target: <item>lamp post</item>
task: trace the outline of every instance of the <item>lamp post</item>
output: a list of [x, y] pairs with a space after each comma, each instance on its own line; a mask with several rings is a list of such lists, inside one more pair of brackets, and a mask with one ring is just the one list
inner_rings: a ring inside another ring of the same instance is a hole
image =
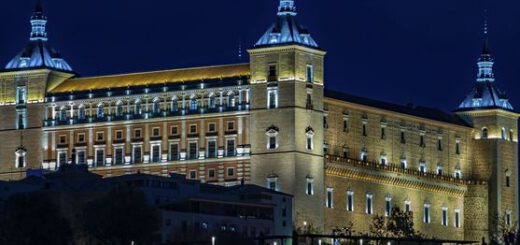
[[216, 239], [215, 235], [214, 237], [213, 235], [211, 239], [212, 245], [215, 245]]

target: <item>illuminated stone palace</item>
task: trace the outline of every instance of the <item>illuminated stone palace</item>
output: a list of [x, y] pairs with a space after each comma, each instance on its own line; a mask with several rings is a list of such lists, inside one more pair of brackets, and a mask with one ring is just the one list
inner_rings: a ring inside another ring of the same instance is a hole
[[493, 70], [493, 59], [486, 43], [478, 61], [478, 76], [473, 90], [452, 114], [425, 107], [402, 106], [324, 89], [324, 65], [325, 53], [305, 28], [298, 24], [294, 0], [280, 0], [276, 21], [249, 51], [250, 63], [90, 77], [79, 77], [60, 54], [48, 45], [46, 28], [47, 20], [39, 3], [30, 21], [32, 26], [29, 43], [0, 73], [0, 178], [5, 179], [21, 179], [28, 169], [56, 170], [61, 165], [75, 163], [88, 164], [93, 172], [106, 176], [116, 176], [139, 172], [167, 176], [171, 173], [185, 174], [188, 178], [221, 185], [237, 185], [242, 180], [295, 195], [294, 221], [296, 226], [312, 225], [328, 233], [334, 228], [353, 222], [355, 231], [367, 233], [374, 214], [389, 215], [395, 206], [413, 213], [415, 225], [420, 232], [437, 238], [478, 241], [489, 236], [500, 224], [513, 225], [517, 220], [518, 200], [517, 173], [517, 115], [504, 93], [496, 88]]

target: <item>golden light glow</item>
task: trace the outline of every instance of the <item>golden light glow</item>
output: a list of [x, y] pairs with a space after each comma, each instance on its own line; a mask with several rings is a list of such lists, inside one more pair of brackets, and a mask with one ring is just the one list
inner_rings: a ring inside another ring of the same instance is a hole
[[53, 93], [62, 93], [78, 91], [85, 91], [110, 88], [122, 88], [130, 86], [136, 86], [151, 85], [183, 82], [224, 78], [243, 76], [250, 76], [250, 71], [249, 64], [234, 64], [236, 65], [231, 65], [204, 67], [159, 71], [118, 75], [95, 77], [77, 78], [68, 80], [48, 92]]

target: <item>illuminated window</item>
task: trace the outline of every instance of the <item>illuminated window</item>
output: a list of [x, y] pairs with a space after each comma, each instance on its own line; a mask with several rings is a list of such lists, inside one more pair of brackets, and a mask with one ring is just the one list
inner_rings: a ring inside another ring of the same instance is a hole
[[98, 118], [103, 118], [105, 114], [104, 112], [104, 108], [103, 104], [99, 104], [97, 107], [97, 111], [96, 114]]
[[26, 165], [26, 150], [23, 146], [19, 147], [15, 153], [15, 160], [16, 158], [15, 167], [18, 168], [24, 168]]
[[85, 119], [85, 109], [84, 105], [80, 105], [78, 111], [78, 119], [82, 120]]
[[309, 176], [307, 176], [306, 181], [306, 195], [314, 195], [313, 181], [314, 181], [313, 177]]
[[266, 132], [267, 138], [267, 149], [269, 149], [273, 150], [278, 148], [278, 138], [279, 130], [276, 126], [272, 126], [268, 128]]
[[333, 190], [335, 189], [331, 188], [327, 188], [326, 201], [326, 207], [329, 208], [333, 208]]
[[381, 139], [384, 140], [386, 139], [386, 127], [382, 126], [381, 129]]
[[501, 128], [501, 138], [502, 140], [506, 140], [506, 129], [505, 128]]
[[461, 213], [460, 209], [455, 209], [454, 226], [456, 228], [461, 228]]
[[380, 159], [380, 164], [384, 166], [385, 166], [389, 163], [387, 163], [387, 158], [386, 154], [382, 153], [384, 154], [381, 154]]
[[67, 119], [67, 110], [65, 106], [64, 106], [60, 108], [59, 120], [62, 121], [68, 120]]
[[76, 160], [77, 164], [85, 164], [86, 162], [86, 154], [85, 150], [77, 150]]
[[392, 203], [391, 205], [392, 198], [390, 197], [386, 197], [385, 200], [385, 216], [390, 216], [392, 213]]
[[419, 166], [419, 171], [422, 173], [426, 173], [426, 163], [424, 161], [420, 161]]
[[408, 165], [407, 167], [407, 160], [403, 158], [403, 159], [400, 160], [400, 168], [403, 169], [407, 169]]
[[348, 118], [344, 118], [343, 121], [343, 132], [349, 132], [349, 122]]
[[367, 195], [366, 193], [366, 211], [365, 209], [366, 214], [370, 215], [373, 214], [373, 194], [368, 193]]
[[189, 173], [189, 178], [192, 179], [197, 179], [197, 171], [195, 170], [190, 170]]
[[353, 212], [354, 210], [354, 192], [349, 190], [348, 192], [347, 190], [346, 203], [346, 210], [350, 212]]
[[313, 141], [314, 134], [314, 130], [310, 127], [309, 126], [306, 130], [306, 149], [309, 150], [313, 150], [314, 146]]
[[448, 209], [447, 207], [443, 207], [442, 210], [442, 220], [441, 225], [444, 226], [448, 226]]
[[360, 157], [361, 161], [366, 162], [368, 161], [368, 153], [366, 149], [363, 149], [361, 152]]
[[198, 109], [198, 103], [197, 98], [193, 97], [190, 101], [190, 105], [189, 109], [193, 111]]
[[271, 174], [266, 178], [267, 182], [267, 188], [272, 190], [279, 191], [278, 176], [274, 174]]
[[362, 136], [367, 137], [367, 122], [363, 122], [362, 127]]
[[276, 88], [268, 88], [267, 93], [267, 102], [268, 100], [267, 108], [269, 109], [273, 109], [278, 107], [278, 89]]
[[420, 136], [420, 147], [425, 148], [426, 146], [425, 140], [425, 136], [424, 133], [421, 133]]
[[437, 141], [437, 147], [438, 151], [443, 151], [443, 142], [442, 137], [439, 137]]
[[507, 212], [506, 210], [505, 219], [505, 223], [507, 226], [511, 226], [512, 223], [511, 220], [512, 222], [511, 217], [511, 213], [512, 213], [509, 209]]
[[67, 164], [67, 152], [65, 151], [60, 151], [58, 154], [58, 166], [62, 166], [66, 164]]
[[488, 130], [485, 126], [483, 129], [482, 127], [481, 134], [481, 138], [484, 139], [488, 139]]
[[142, 113], [142, 105], [140, 100], [136, 100], [134, 104], [134, 114], [139, 115], [143, 114]]
[[424, 223], [429, 224], [431, 222], [430, 211], [430, 204], [424, 204], [424, 208], [423, 221]]
[[228, 94], [227, 103], [228, 107], [232, 107], [231, 108], [235, 107], [236, 102], [235, 97], [233, 93], [229, 93], [231, 94]]
[[457, 179], [461, 179], [462, 177], [462, 172], [460, 168], [461, 167], [456, 167], [456, 169], [454, 171], [454, 178]]
[[171, 101], [170, 110], [171, 112], [175, 112], [178, 111], [178, 102], [176, 97], [174, 97]]
[[460, 140], [458, 139], [456, 140], [455, 149], [455, 153], [458, 155], [460, 155], [461, 152], [460, 147]]
[[441, 176], [442, 174], [443, 176], [443, 168], [441, 164], [439, 163], [437, 167], [437, 175]]
[[123, 103], [120, 101], [119, 100], [116, 104], [115, 112], [115, 116], [117, 117], [121, 117], [123, 114]]

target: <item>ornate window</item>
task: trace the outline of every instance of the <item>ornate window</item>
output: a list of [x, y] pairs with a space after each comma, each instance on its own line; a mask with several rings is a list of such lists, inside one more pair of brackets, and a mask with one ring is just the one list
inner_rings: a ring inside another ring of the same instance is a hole
[[26, 154], [27, 152], [24, 146], [21, 146], [16, 150], [15, 154], [15, 158], [16, 160], [15, 164], [15, 168], [25, 168], [26, 166]]
[[279, 130], [277, 126], [272, 125], [266, 130], [267, 140], [267, 149], [273, 150], [278, 148], [279, 144], [278, 143], [278, 138]]
[[313, 138], [314, 136], [314, 129], [313, 131], [312, 127], [307, 127], [306, 132], [306, 149], [309, 150], [313, 150], [314, 148]]

